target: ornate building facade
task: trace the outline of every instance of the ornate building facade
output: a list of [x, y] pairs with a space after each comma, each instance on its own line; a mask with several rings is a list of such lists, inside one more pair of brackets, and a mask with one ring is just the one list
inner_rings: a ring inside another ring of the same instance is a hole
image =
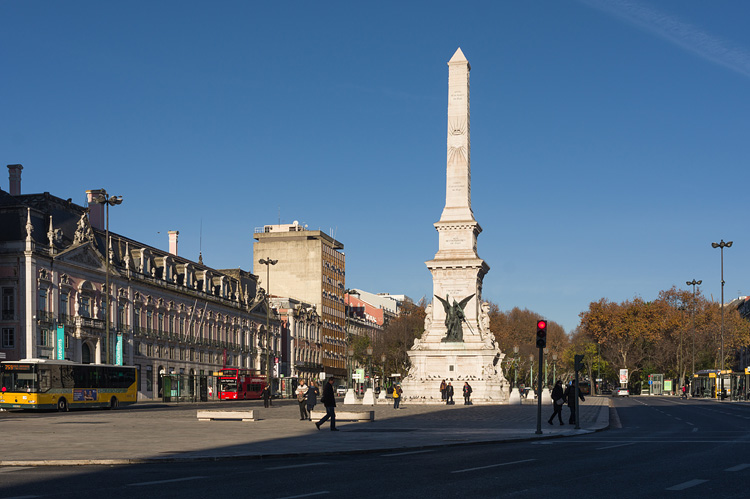
[[257, 276], [239, 269], [218, 270], [177, 255], [177, 231], [170, 232], [170, 251], [160, 250], [108, 230], [104, 225], [104, 205], [91, 203], [101, 191], [87, 191], [89, 207], [80, 206], [49, 194], [20, 194], [20, 165], [10, 165], [10, 192], [0, 191], [0, 224], [4, 228], [0, 237], [0, 294], [2, 301], [0, 352], [8, 360], [27, 358], [63, 358], [86, 363], [112, 363], [138, 366], [141, 382], [139, 398], [145, 400], [159, 398], [162, 376], [170, 374], [192, 376], [209, 375], [225, 365], [265, 371], [266, 347], [272, 359], [280, 355], [282, 339], [279, 316], [271, 309], [271, 330], [266, 343], [266, 294], [257, 285]]

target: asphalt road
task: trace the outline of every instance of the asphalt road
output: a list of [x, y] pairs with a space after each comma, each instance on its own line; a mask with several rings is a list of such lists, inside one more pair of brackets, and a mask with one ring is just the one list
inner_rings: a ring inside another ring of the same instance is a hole
[[211, 497], [295, 498], [301, 497], [342, 498], [421, 497], [438, 498], [449, 497], [554, 497], [573, 495], [577, 497], [749, 497], [750, 485], [746, 472], [750, 469], [750, 404], [653, 397], [634, 397], [616, 400], [611, 416], [612, 428], [605, 432], [549, 440], [350, 455], [211, 462], [170, 463], [103, 467], [80, 467], [0, 468], [0, 497], [110, 497], [206, 498]]

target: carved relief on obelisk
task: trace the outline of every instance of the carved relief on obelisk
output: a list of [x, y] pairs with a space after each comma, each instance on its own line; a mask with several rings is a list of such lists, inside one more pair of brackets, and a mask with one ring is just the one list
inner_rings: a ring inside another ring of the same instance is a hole
[[447, 168], [446, 201], [445, 207], [441, 216], [441, 221], [474, 221], [471, 207], [470, 142], [470, 105], [469, 94], [470, 88], [469, 79], [470, 65], [459, 47], [448, 63], [449, 69], [449, 90], [447, 144]]

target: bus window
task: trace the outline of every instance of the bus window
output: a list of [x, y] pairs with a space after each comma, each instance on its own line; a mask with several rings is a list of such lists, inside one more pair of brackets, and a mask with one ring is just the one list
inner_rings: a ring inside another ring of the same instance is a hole
[[39, 392], [47, 392], [50, 388], [51, 382], [50, 369], [39, 369]]

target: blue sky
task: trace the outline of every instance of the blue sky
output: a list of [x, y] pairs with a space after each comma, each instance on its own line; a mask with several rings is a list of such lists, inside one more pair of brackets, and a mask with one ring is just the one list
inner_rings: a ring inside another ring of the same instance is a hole
[[167, 230], [180, 230], [180, 254], [218, 268], [252, 268], [252, 231], [263, 224], [300, 222], [332, 234], [346, 246], [348, 286], [379, 292], [404, 293], [417, 300], [432, 293], [432, 279], [424, 264], [437, 252], [436, 223], [444, 206], [448, 61], [459, 45], [471, 64], [472, 197], [474, 214], [483, 229], [477, 250], [492, 268], [484, 281], [484, 297], [506, 310], [516, 306], [537, 312], [571, 330], [591, 301], [655, 297], [659, 290], [702, 278], [704, 295], [720, 300], [720, 254], [709, 243], [722, 239], [735, 241], [725, 252], [725, 300], [749, 292], [750, 270], [744, 263], [750, 244], [745, 222], [746, 176], [750, 130], [750, 2], [582, 0], [451, 2], [255, 2], [247, 1], [0, 2], [0, 162], [24, 164], [22, 192], [48, 192], [83, 204], [85, 189], [105, 188], [125, 201], [111, 211], [111, 230], [167, 250]]

